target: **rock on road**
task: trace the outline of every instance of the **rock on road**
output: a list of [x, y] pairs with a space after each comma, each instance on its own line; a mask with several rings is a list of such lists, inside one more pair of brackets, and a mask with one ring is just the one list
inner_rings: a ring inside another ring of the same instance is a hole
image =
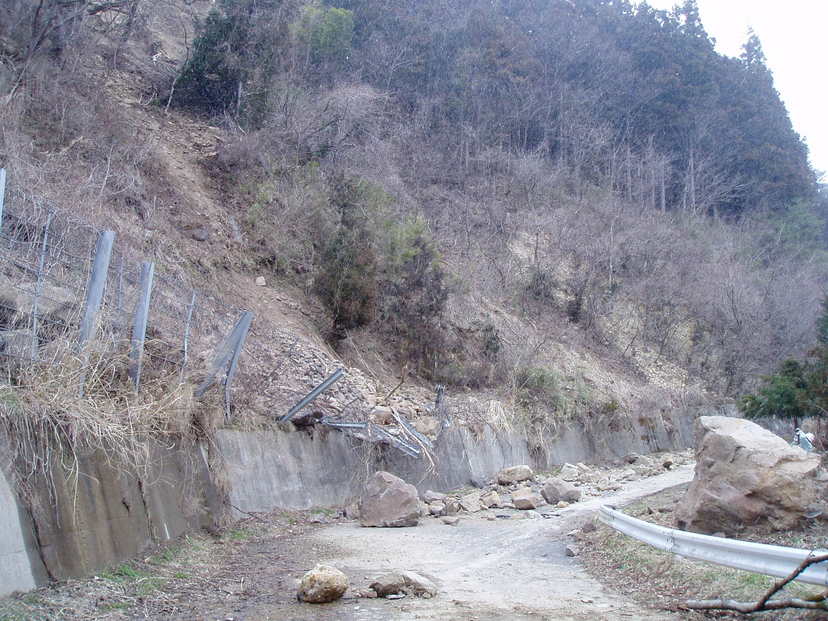
[[412, 570], [432, 578], [441, 590], [437, 598], [426, 600], [408, 598], [396, 601], [355, 599], [338, 603], [336, 612], [319, 610], [319, 618], [363, 620], [408, 619], [463, 619], [484, 621], [533, 619], [578, 620], [662, 620], [672, 618], [664, 611], [646, 611], [621, 594], [609, 591], [585, 572], [576, 558], [566, 557], [566, 534], [604, 504], [622, 505], [641, 497], [690, 481], [694, 475], [692, 463], [658, 476], [631, 482], [614, 494], [573, 504], [549, 519], [499, 519], [491, 521], [475, 516], [464, 516], [457, 527], [447, 526], [438, 520], [425, 519], [417, 528], [362, 528], [355, 524], [343, 524], [320, 530], [313, 536], [321, 546], [336, 552], [324, 561], [343, 569], [357, 582], [366, 582], [373, 575], [389, 570]]

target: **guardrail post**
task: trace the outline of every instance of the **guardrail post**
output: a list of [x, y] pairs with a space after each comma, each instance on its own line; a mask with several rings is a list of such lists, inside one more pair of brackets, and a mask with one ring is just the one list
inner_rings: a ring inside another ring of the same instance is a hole
[[154, 262], [144, 262], [141, 266], [141, 292], [134, 315], [131, 342], [129, 375], [133, 382], [136, 392], [139, 390], [142, 367], [144, 345], [154, 274]]

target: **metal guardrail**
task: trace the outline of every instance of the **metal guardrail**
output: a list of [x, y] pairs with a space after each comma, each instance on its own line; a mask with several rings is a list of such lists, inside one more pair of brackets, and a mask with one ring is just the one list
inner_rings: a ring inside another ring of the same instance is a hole
[[[599, 512], [599, 519], [616, 530], [659, 549], [688, 558], [709, 562], [728, 567], [783, 578], [792, 574], [804, 560], [813, 554], [825, 554], [826, 550], [810, 550], [755, 543], [711, 536], [668, 528], [637, 519], [604, 505]], [[797, 577], [797, 581], [822, 586], [828, 586], [828, 561], [809, 566]]]

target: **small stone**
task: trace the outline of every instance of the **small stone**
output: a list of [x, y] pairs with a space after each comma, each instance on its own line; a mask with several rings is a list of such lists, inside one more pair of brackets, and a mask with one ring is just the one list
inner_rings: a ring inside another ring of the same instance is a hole
[[388, 597], [394, 594], [400, 593], [403, 589], [405, 585], [405, 581], [402, 575], [398, 573], [387, 573], [378, 577], [370, 584], [370, 588], [380, 597]]
[[480, 501], [480, 494], [476, 492], [472, 492], [463, 496], [459, 499], [459, 506], [465, 511], [472, 513], [480, 511], [482, 509]]
[[258, 276], [255, 281], [255, 285], [262, 287], [266, 286], [266, 281], [265, 277], [261, 276]]
[[448, 516], [456, 515], [460, 510], [460, 504], [456, 499], [452, 498], [447, 498], [444, 503], [445, 505], [445, 514]]
[[448, 525], [452, 526], [456, 526], [459, 524], [460, 518], [456, 516], [445, 516], [441, 518], [442, 523]]
[[497, 482], [502, 485], [507, 485], [524, 481], [529, 480], [534, 476], [532, 469], [527, 465], [520, 465], [502, 469], [497, 475]]
[[528, 510], [523, 513], [524, 518], [527, 519], [537, 519], [541, 518], [541, 514], [538, 512], [534, 510]]
[[511, 493], [511, 499], [514, 505], [517, 509], [524, 510], [536, 509], [540, 504], [539, 499], [530, 487], [523, 487]]
[[432, 581], [417, 573], [409, 571], [405, 571], [401, 574], [404, 580], [406, 590], [418, 597], [429, 599], [437, 595], [438, 590], [436, 586]]
[[580, 474], [580, 470], [575, 466], [566, 462], [562, 467], [558, 477], [563, 480], [569, 482], [576, 480]]
[[496, 491], [492, 490], [481, 495], [479, 499], [481, 505], [487, 508], [498, 507], [500, 504], [500, 495]]
[[427, 490], [423, 495], [423, 500], [428, 503], [439, 502], [443, 502], [446, 498], [446, 494], [435, 492], [431, 490]]
[[430, 515], [437, 517], [445, 515], [446, 507], [442, 502], [433, 502], [428, 505]]
[[579, 555], [580, 551], [578, 547], [574, 544], [568, 544], [565, 549], [566, 556], [571, 557], [575, 557]]
[[298, 600], [310, 603], [325, 603], [334, 601], [342, 597], [349, 585], [348, 577], [334, 566], [319, 564], [304, 575], [299, 583]]
[[593, 532], [597, 530], [597, 525], [592, 521], [587, 521], [581, 528], [581, 532], [585, 533], [589, 533]]
[[559, 501], [555, 506], [558, 508], [563, 508], [568, 507], [570, 503], [569, 503], [565, 501]]

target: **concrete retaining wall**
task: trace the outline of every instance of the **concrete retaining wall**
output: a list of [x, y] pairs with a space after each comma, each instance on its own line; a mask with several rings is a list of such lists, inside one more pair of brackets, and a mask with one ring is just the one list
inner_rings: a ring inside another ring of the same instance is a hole
[[33, 530], [25, 512], [21, 509], [5, 475], [0, 471], [0, 594], [4, 595], [13, 591], [26, 591], [34, 588], [45, 580], [46, 574], [38, 555], [36, 543], [33, 539]]
[[[503, 467], [526, 462], [541, 472], [558, 463], [583, 461], [598, 462], [630, 454], [689, 447], [693, 440], [693, 413], [685, 412], [649, 419], [616, 419], [593, 425], [589, 430], [578, 426], [531, 440], [519, 434], [486, 426], [446, 429], [436, 442], [434, 468], [427, 460], [410, 458], [394, 448], [366, 443], [325, 427], [287, 432], [245, 432], [225, 430], [218, 432], [213, 449], [221, 458], [208, 460], [205, 446], [175, 447], [151, 446], [152, 464], [141, 472], [130, 472], [114, 467], [103, 453], [81, 457], [76, 475], [55, 465], [51, 481], [29, 479], [25, 506], [11, 491], [8, 479], [0, 477], [0, 594], [29, 589], [51, 579], [83, 576], [140, 554], [150, 545], [175, 538], [191, 529], [208, 526], [232, 512], [237, 518], [248, 512], [345, 505], [359, 495], [364, 479], [378, 469], [389, 470], [424, 489], [449, 490], [470, 484], [482, 485]], [[9, 453], [0, 446], [0, 458]]]
[[427, 460], [408, 456], [388, 446], [368, 446], [340, 432], [323, 427], [296, 431], [253, 432], [219, 431], [217, 440], [231, 484], [229, 493], [236, 517], [243, 516], [237, 511], [262, 512], [278, 508], [306, 509], [311, 507], [342, 506], [359, 496], [364, 479], [376, 470], [388, 470], [421, 489], [447, 490], [469, 485], [482, 485], [503, 467], [525, 463], [541, 471], [566, 462], [600, 462], [619, 458], [631, 452], [645, 453], [685, 448], [692, 445], [694, 412], [685, 411], [661, 416], [656, 419], [626, 419], [619, 427], [618, 419], [610, 419], [589, 429], [578, 426], [565, 429], [556, 437], [543, 437], [532, 443], [523, 435], [482, 425], [477, 428], [451, 428], [444, 431], [435, 444], [436, 459], [433, 469]]
[[[26, 481], [27, 494], [24, 503], [12, 492], [5, 475], [0, 481], [0, 594], [29, 589], [48, 580], [83, 576], [138, 555], [155, 543], [173, 539], [188, 531], [209, 525], [224, 510], [207, 468], [205, 458], [199, 447], [181, 448], [152, 445], [150, 465], [138, 473], [116, 467], [102, 452], [84, 456], [78, 460], [77, 471], [67, 471], [55, 459], [49, 481], [42, 474], [30, 475]], [[8, 450], [0, 450], [7, 457]]]

